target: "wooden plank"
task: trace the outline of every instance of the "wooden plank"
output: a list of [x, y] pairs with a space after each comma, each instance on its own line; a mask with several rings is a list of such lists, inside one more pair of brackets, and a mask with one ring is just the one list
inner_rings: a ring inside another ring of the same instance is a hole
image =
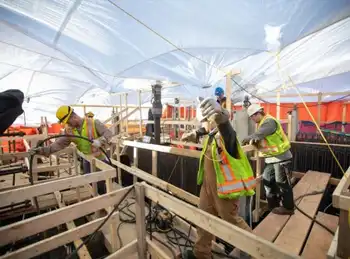
[[38, 166], [34, 168], [34, 166], [32, 172], [35, 173], [49, 172], [56, 171], [62, 169], [68, 169], [74, 167], [72, 166], [75, 166], [70, 163], [64, 163], [62, 164], [50, 166]]
[[199, 203], [199, 197], [196, 196], [177, 187], [146, 172], [138, 168], [132, 167], [127, 166], [116, 160], [112, 159], [111, 158], [112, 163], [119, 168], [124, 170], [145, 181], [162, 189], [162, 190], [171, 192], [174, 195], [183, 199], [192, 204], [196, 207]]
[[[278, 236], [274, 243], [281, 248], [294, 254], [299, 254], [306, 239], [312, 224], [312, 220], [307, 217], [297, 210], [295, 210], [295, 214], [291, 216], [289, 220]], [[327, 184], [330, 178], [330, 174], [323, 173], [314, 171], [309, 171], [308, 174], [313, 174], [313, 180], [309, 189], [307, 193], [322, 192], [322, 194], [312, 195], [303, 197], [298, 205], [298, 207], [311, 217], [315, 216], [322, 198], [323, 197], [323, 193], [327, 186]]]
[[[81, 258], [91, 259], [90, 253], [89, 252], [86, 246], [84, 245], [82, 240], [80, 239], [78, 239], [73, 242], [76, 249], [78, 249], [82, 244], [82, 246], [78, 251], [77, 253], [80, 259]], [[54, 194], [56, 198], [58, 204], [60, 208], [66, 207], [66, 206], [62, 200], [62, 196], [60, 192], [59, 191], [55, 191]], [[67, 222], [66, 225], [68, 230], [75, 229], [76, 227], [74, 221], [69, 221], [71, 222]]]
[[[327, 259], [327, 252], [331, 244], [333, 239], [333, 235], [323, 228], [323, 227], [316, 223], [314, 223], [312, 228], [305, 246], [302, 253], [302, 257], [306, 259], [315, 259], [313, 258], [322, 259]], [[323, 224], [335, 232], [337, 228], [339, 219], [338, 217], [320, 212], [318, 212], [316, 218], [319, 222]]]
[[[257, 235], [271, 242], [272, 242], [276, 239], [278, 235], [289, 219], [291, 217], [288, 215], [277, 215], [270, 212], [265, 218], [252, 232]], [[294, 199], [295, 199], [309, 192], [309, 188], [314, 180], [314, 174], [307, 172], [305, 175], [297, 184], [293, 189]], [[301, 200], [296, 200], [296, 206], [300, 203]]]
[[[132, 141], [124, 140], [119, 142], [120, 145], [127, 145], [125, 146], [135, 147], [148, 150], [157, 151], [159, 152], [172, 154], [180, 156], [184, 156], [188, 157], [199, 158], [201, 153], [200, 151], [194, 150], [185, 149], [159, 145]], [[256, 150], [256, 147], [252, 145], [244, 145], [246, 146], [242, 146], [243, 151], [246, 152]]]
[[336, 231], [334, 236], [333, 237], [332, 241], [327, 253], [327, 259], [335, 259], [337, 250], [338, 240], [339, 230], [339, 226]]
[[148, 252], [151, 254], [152, 258], [159, 259], [170, 259], [173, 257], [168, 256], [164, 251], [164, 250], [160, 248], [157, 244], [148, 237], [146, 239]]
[[282, 250], [277, 246], [249, 232], [243, 230], [234, 225], [206, 212], [192, 206], [166, 193], [148, 185], [146, 183], [142, 183], [145, 187], [146, 196], [150, 199], [185, 219], [190, 221], [199, 227], [209, 232], [214, 234], [225, 241], [232, 245], [256, 258], [277, 258], [281, 259], [300, 258], [299, 256], [290, 254]]
[[32, 185], [27, 187], [22, 188], [3, 192], [0, 193], [0, 207], [6, 206], [12, 203], [20, 202], [37, 196], [65, 189], [76, 187], [87, 184], [104, 180], [107, 178], [111, 178], [115, 176], [115, 169], [104, 171], [94, 173], [76, 176], [45, 183]]
[[133, 240], [133, 241], [120, 249], [107, 257], [104, 259], [117, 259], [124, 258], [136, 252], [137, 250], [137, 240]]
[[343, 210], [348, 210], [350, 204], [346, 204], [348, 203], [346, 199], [342, 199], [342, 203], [340, 197], [348, 188], [350, 184], [350, 166], [347, 171], [340, 181], [340, 182], [337, 186], [332, 195], [332, 203], [333, 207], [338, 208], [345, 209]]
[[129, 190], [132, 186], [103, 195], [66, 207], [53, 211], [31, 218], [14, 223], [0, 228], [0, 246], [5, 245], [12, 242], [15, 242], [24, 238], [44, 231], [48, 229], [83, 216], [100, 209], [105, 208], [114, 204], [118, 203]]
[[[0, 259], [15, 259], [32, 258], [39, 255], [52, 250], [56, 248], [64, 245], [86, 236], [92, 233], [107, 217], [103, 217], [87, 223], [67, 231], [58, 234], [48, 238], [25, 247], [19, 249], [11, 253], [1, 256]], [[119, 217], [119, 212], [116, 212], [108, 219], [106, 223], [101, 229], [104, 230], [108, 225], [108, 223], [115, 222]]]
[[136, 217], [137, 239], [137, 245], [138, 257], [141, 259], [146, 259], [146, 253], [147, 249], [146, 238], [147, 232], [146, 232], [145, 211], [145, 193], [144, 186], [138, 183], [135, 185], [136, 205]]
[[[294, 171], [292, 172], [292, 176], [299, 179], [303, 177], [306, 174], [302, 172], [298, 172]], [[336, 178], [330, 178], [329, 183], [329, 184], [337, 186], [341, 180]]]
[[336, 255], [341, 258], [350, 258], [350, 230], [350, 226], [349, 221], [350, 219], [349, 210], [342, 210], [341, 208], [339, 218], [339, 233], [338, 240], [337, 253]]

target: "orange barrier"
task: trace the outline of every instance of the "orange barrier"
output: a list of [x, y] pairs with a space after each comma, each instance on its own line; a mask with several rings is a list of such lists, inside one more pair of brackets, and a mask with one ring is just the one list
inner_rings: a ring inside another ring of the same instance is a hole
[[[179, 114], [180, 118], [184, 118], [185, 116], [185, 109], [186, 111], [186, 118], [195, 118], [196, 116], [196, 109], [191, 109], [193, 108], [190, 106], [185, 107], [183, 106], [179, 108]], [[162, 116], [163, 119], [171, 119], [173, 116], [174, 108], [176, 107], [169, 105], [165, 105], [165, 107], [163, 107]], [[193, 112], [193, 117], [192, 115]]]
[[[328, 123], [338, 121], [342, 122], [343, 118], [343, 111], [344, 101], [336, 101], [338, 102], [321, 103], [321, 114], [320, 121]], [[312, 120], [308, 112], [303, 103], [295, 104], [298, 110], [298, 119], [305, 121], [312, 121]], [[294, 109], [294, 103], [280, 103], [280, 119], [285, 121], [288, 117], [288, 112]], [[277, 103], [262, 103], [261, 106], [264, 107], [265, 111], [273, 116], [277, 115]], [[318, 118], [318, 102], [308, 102], [306, 104], [313, 116], [317, 120]], [[173, 117], [174, 107], [175, 106], [167, 105], [163, 110], [162, 117], [163, 119], [167, 118], [170, 119]], [[184, 109], [187, 108], [186, 114], [188, 118], [192, 112], [191, 107], [180, 107], [180, 117], [184, 118]], [[345, 104], [346, 108], [346, 113], [345, 122], [350, 122], [350, 103]], [[242, 106], [232, 106], [232, 111], [237, 111], [242, 110]], [[196, 116], [196, 112], [194, 109], [194, 117]]]
[[[25, 151], [25, 147], [22, 139], [18, 139], [11, 141], [4, 141], [3, 142], [4, 138], [0, 138], [1, 143], [1, 147], [4, 153], [9, 152], [15, 152], [13, 151], [19, 152], [23, 152]], [[27, 135], [35, 135], [39, 133], [37, 129], [37, 128], [21, 126], [11, 126], [7, 131], [8, 133], [19, 132], [23, 132]]]
[[59, 134], [64, 127], [59, 123], [53, 123], [55, 124], [51, 124], [48, 128], [48, 133], [50, 133]]

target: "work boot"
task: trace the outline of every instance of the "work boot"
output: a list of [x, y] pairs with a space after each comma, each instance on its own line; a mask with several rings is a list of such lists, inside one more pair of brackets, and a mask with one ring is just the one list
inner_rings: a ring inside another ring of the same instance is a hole
[[277, 207], [272, 210], [272, 213], [279, 215], [292, 215], [294, 214], [294, 210], [290, 209], [286, 209], [285, 207], [279, 206], [281, 207]]
[[270, 211], [271, 211], [275, 208], [280, 206], [280, 200], [277, 195], [272, 195], [274, 196], [267, 197], [268, 209]]

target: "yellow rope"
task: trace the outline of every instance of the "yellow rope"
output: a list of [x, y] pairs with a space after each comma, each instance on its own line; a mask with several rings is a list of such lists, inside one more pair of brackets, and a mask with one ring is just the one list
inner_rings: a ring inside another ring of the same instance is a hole
[[[347, 177], [345, 171], [341, 165], [334, 152], [328, 142], [319, 126], [311, 112], [304, 99], [300, 92], [299, 88], [297, 87], [289, 74], [287, 74], [288, 78], [292, 85], [296, 90], [304, 106], [311, 118], [316, 127], [331, 153], [333, 157], [344, 176], [345, 177]], [[279, 51], [276, 55], [277, 68], [281, 78], [282, 80], [282, 76], [280, 64]], [[350, 207], [348, 210], [348, 223], [350, 227]], [[285, 84], [283, 81], [283, 85], [285, 86]]]

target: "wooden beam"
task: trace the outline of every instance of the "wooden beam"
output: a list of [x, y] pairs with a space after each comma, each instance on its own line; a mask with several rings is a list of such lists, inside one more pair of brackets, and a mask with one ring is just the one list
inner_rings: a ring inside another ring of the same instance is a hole
[[[201, 154], [201, 152], [196, 150], [192, 150], [179, 148], [172, 147], [145, 143], [141, 142], [137, 142], [133, 141], [124, 140], [120, 142], [120, 144], [132, 147], [135, 147], [143, 149], [155, 151], [172, 154], [180, 156], [184, 156], [188, 157], [199, 158]], [[244, 145], [246, 146], [242, 146], [243, 151], [246, 152], [256, 150], [256, 147], [252, 145]]]
[[152, 258], [159, 259], [173, 259], [167, 255], [157, 244], [149, 239], [149, 237], [146, 237], [147, 247], [149, 253], [151, 254]]
[[41, 166], [33, 167], [32, 172], [35, 173], [50, 172], [63, 169], [67, 169], [72, 167], [75, 166], [69, 163], [62, 163], [64, 164], [49, 166]]
[[144, 182], [145, 192], [147, 197], [157, 203], [178, 215], [195, 224], [199, 227], [217, 236], [232, 245], [256, 258], [277, 258], [282, 259], [301, 258], [298, 256], [289, 254], [273, 244], [253, 234], [243, 230], [217, 217], [190, 205], [175, 198], [168, 194], [148, 185]]
[[112, 163], [119, 168], [145, 181], [150, 184], [154, 185], [161, 189], [165, 191], [168, 191], [175, 196], [176, 196], [186, 201], [195, 206], [198, 206], [199, 202], [199, 197], [196, 196], [188, 192], [184, 191], [184, 190], [154, 176], [138, 168], [134, 167], [130, 167], [125, 165], [120, 162], [113, 159], [111, 159]]
[[339, 221], [339, 229], [337, 251], [336, 255], [341, 258], [350, 258], [350, 247], [349, 243], [350, 237], [350, 226], [349, 221], [350, 217], [349, 213], [349, 205], [346, 210], [342, 209], [340, 210]]
[[6, 141], [22, 140], [23, 139], [29, 141], [34, 141], [43, 140], [48, 137], [47, 135], [43, 134], [38, 134], [36, 135], [25, 135], [22, 137], [18, 136], [14, 137], [1, 137], [1, 140], [5, 142]]
[[[277, 237], [291, 216], [287, 215], [278, 215], [273, 213], [269, 213], [262, 222], [261, 222], [254, 228], [253, 233], [262, 238], [271, 242], [274, 242]], [[315, 181], [318, 177], [322, 177], [323, 173], [308, 172], [297, 184], [293, 189], [294, 200], [309, 192], [310, 187]], [[294, 201], [297, 206], [301, 201], [301, 199]]]
[[[11, 259], [32, 258], [40, 255], [44, 253], [52, 250], [56, 248], [72, 242], [75, 240], [79, 239], [92, 233], [107, 217], [103, 217], [89, 222], [80, 226], [58, 234], [43, 240], [24, 247], [17, 250], [11, 253], [6, 254], [0, 257], [0, 259]], [[106, 228], [109, 223], [118, 221], [119, 216], [119, 212], [116, 212], [108, 219], [106, 223], [102, 228], [102, 230]]]
[[[283, 249], [293, 254], [299, 254], [301, 251], [305, 241], [306, 241], [309, 231], [312, 225], [313, 221], [304, 215], [297, 209], [294, 214], [290, 218], [279, 234], [274, 244]], [[308, 215], [313, 218], [316, 214], [316, 213], [324, 193], [315, 195], [307, 196], [302, 198], [298, 205], [298, 207]], [[330, 174], [322, 173], [313, 174], [318, 177], [313, 179], [313, 182], [308, 189], [308, 193], [324, 192], [327, 186], [327, 184], [330, 178]], [[315, 173], [312, 171], [307, 174]]]
[[339, 230], [339, 226], [336, 231], [334, 236], [333, 237], [332, 241], [327, 253], [327, 259], [335, 259], [336, 254], [337, 250], [338, 242]]
[[115, 119], [118, 115], [120, 120], [121, 119], [122, 113], [126, 111], [127, 109], [128, 108], [124, 108], [124, 109], [117, 113], [112, 115], [112, 116], [103, 122], [103, 124], [106, 124], [114, 119]]
[[[83, 243], [84, 242], [80, 239], [78, 239], [73, 242], [75, 247], [75, 249], [77, 249], [81, 246], [77, 253], [79, 257], [79, 258], [83, 259], [83, 258], [87, 259], [91, 259], [91, 258], [90, 254], [87, 248]], [[65, 203], [62, 200], [62, 195], [59, 191], [55, 191], [54, 194], [57, 201], [57, 203], [60, 209], [61, 208], [66, 207]], [[71, 222], [67, 222], [66, 225], [68, 230], [75, 229], [76, 227], [74, 221], [69, 221]]]
[[145, 210], [145, 191], [144, 186], [139, 183], [135, 184], [136, 206], [136, 212], [135, 210], [136, 217], [136, 224], [137, 240], [137, 244], [138, 258], [141, 259], [146, 259], [146, 254], [147, 250], [146, 239], [147, 232], [146, 231]]
[[[305, 246], [301, 255], [305, 259], [327, 259], [327, 252], [332, 242], [333, 235], [317, 223], [314, 223], [308, 238]], [[337, 228], [338, 224], [338, 217], [336, 216], [320, 212], [318, 212], [316, 218], [320, 222], [326, 226], [330, 229], [335, 232]]]
[[321, 119], [321, 111], [322, 105], [321, 107], [322, 101], [322, 93], [320, 93], [322, 92], [318, 93], [317, 109], [317, 123], [320, 127]]
[[127, 257], [137, 252], [137, 241], [136, 239], [131, 242], [117, 251], [105, 258], [106, 259], [112, 259], [129, 258]]
[[40, 195], [51, 193], [55, 191], [76, 187], [87, 184], [104, 180], [107, 178], [111, 178], [115, 176], [115, 169], [111, 169], [113, 170], [108, 170], [94, 173], [76, 176], [64, 178], [49, 182], [32, 185], [18, 189], [0, 192], [0, 207], [6, 206], [14, 203], [19, 202], [36, 197]]
[[[323, 93], [324, 95], [333, 96], [345, 96], [350, 94], [350, 91], [346, 91], [342, 92], [333, 92]], [[301, 95], [304, 97], [316, 97], [320, 94], [316, 93], [302, 93]], [[281, 95], [281, 99], [282, 98], [299, 97], [299, 95], [297, 94], [285, 94]], [[260, 97], [269, 98], [274, 98], [277, 96], [273, 95], [266, 95], [262, 94], [264, 95], [259, 95]]]
[[[302, 178], [306, 173], [301, 172], [297, 172], [293, 171], [292, 174], [292, 176], [298, 179]], [[329, 180], [329, 184], [336, 186], [339, 184], [340, 180], [341, 179], [334, 178], [330, 178]]]
[[232, 104], [231, 100], [232, 90], [232, 73], [231, 71], [227, 73], [226, 76], [226, 108], [229, 113], [230, 118], [231, 118], [232, 110]]
[[[350, 183], [350, 166], [346, 173], [342, 178], [334, 191], [332, 195], [332, 203], [333, 207], [342, 209], [347, 210], [349, 209], [350, 205], [350, 204], [348, 204], [346, 197], [341, 197], [344, 191], [349, 187]], [[342, 199], [342, 203], [341, 201]]]
[[66, 207], [53, 211], [31, 218], [14, 223], [0, 228], [0, 246], [15, 242], [29, 236], [39, 233], [56, 226], [75, 219], [98, 210], [118, 203], [129, 190], [132, 186], [131, 186], [106, 194]]

